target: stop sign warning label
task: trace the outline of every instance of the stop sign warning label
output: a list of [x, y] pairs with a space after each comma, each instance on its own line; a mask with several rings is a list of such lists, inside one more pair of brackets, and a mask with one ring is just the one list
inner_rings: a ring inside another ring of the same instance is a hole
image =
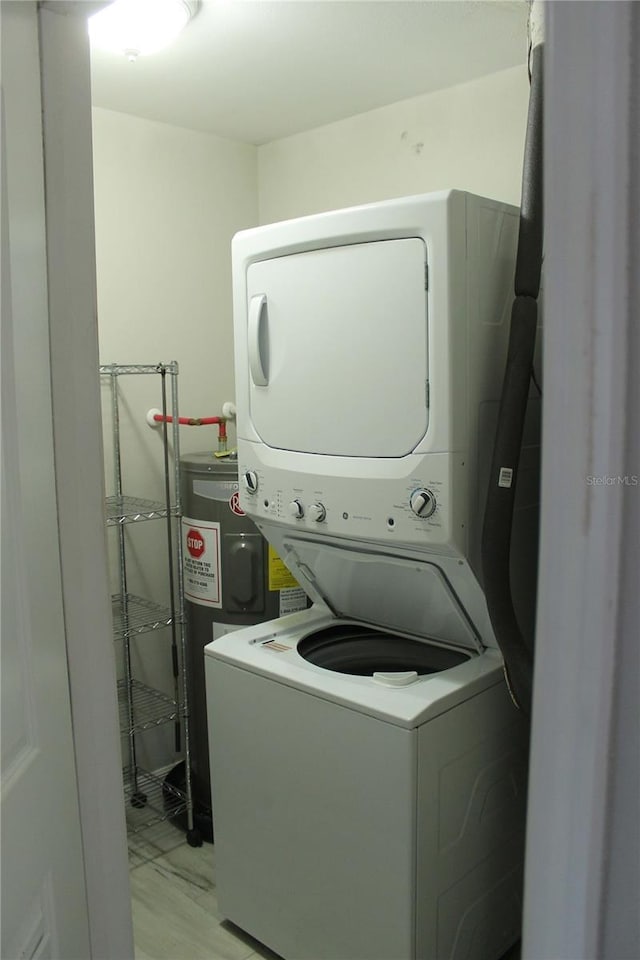
[[220, 524], [212, 521], [202, 522], [184, 517], [182, 521], [182, 534], [184, 589], [185, 597], [192, 602], [206, 606], [220, 608], [222, 605], [220, 547]]
[[203, 538], [199, 531], [191, 527], [187, 532], [186, 537], [186, 545], [188, 553], [195, 559], [199, 559], [202, 555], [204, 553], [205, 545]]

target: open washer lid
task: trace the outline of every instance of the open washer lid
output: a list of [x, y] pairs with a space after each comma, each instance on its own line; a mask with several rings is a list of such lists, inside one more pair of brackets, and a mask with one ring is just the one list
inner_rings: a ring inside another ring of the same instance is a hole
[[308, 584], [311, 593], [319, 596], [335, 616], [378, 626], [391, 632], [445, 643], [480, 653], [484, 648], [479, 635], [435, 557], [431, 562], [384, 553], [374, 553], [319, 541], [312, 541], [295, 537], [286, 540], [286, 561], [302, 584]]

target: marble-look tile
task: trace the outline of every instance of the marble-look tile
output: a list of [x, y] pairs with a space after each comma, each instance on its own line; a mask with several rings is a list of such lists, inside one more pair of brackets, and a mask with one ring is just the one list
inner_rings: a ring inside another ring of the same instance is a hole
[[[133, 865], [130, 872], [135, 939], [135, 960], [283, 960], [279, 956], [223, 917], [219, 911], [215, 883], [215, 846], [205, 843], [201, 848], [192, 848], [187, 844], [184, 833], [178, 830], [172, 833], [165, 830], [160, 838], [149, 838], [142, 852], [153, 856], [151, 863], [148, 856], [143, 865]], [[501, 960], [520, 960], [520, 944], [516, 944]]]
[[199, 894], [196, 898], [196, 903], [204, 909], [208, 911], [220, 922], [226, 921], [226, 919], [220, 910], [217, 897], [217, 892], [215, 886], [213, 888], [205, 892]]
[[184, 832], [166, 821], [160, 823], [141, 829], [139, 833], [135, 833], [129, 830], [128, 841], [130, 870], [186, 844]]
[[155, 958], [150, 956], [150, 955], [143, 951], [135, 944], [135, 960], [155, 960]]
[[[202, 847], [196, 848], [191, 847], [185, 842], [183, 833], [183, 840], [182, 844], [167, 852], [156, 856], [150, 865], [165, 876], [168, 883], [172, 884], [196, 902], [204, 895], [214, 890], [214, 877], [213, 846], [205, 843]], [[141, 868], [135, 867], [133, 873]]]
[[185, 890], [186, 880], [166, 873], [165, 869], [151, 863], [131, 870], [132, 905], [136, 954], [154, 960], [245, 960], [256, 949], [221, 925], [212, 912], [196, 902]]

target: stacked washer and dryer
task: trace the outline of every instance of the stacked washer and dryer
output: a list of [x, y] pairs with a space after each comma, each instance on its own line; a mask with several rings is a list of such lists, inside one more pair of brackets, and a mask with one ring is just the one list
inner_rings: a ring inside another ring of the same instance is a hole
[[[288, 960], [433, 960], [437, 958], [498, 959], [520, 934], [528, 730], [509, 695], [483, 592], [480, 558], [482, 516], [507, 347], [519, 210], [455, 190], [363, 206], [244, 231], [233, 239], [233, 265], [238, 439], [241, 504], [313, 600], [312, 608], [222, 637], [205, 648], [218, 901], [223, 915]], [[517, 587], [523, 630], [532, 630], [533, 592], [524, 575]], [[525, 536], [518, 539], [521, 562], [536, 544]]]

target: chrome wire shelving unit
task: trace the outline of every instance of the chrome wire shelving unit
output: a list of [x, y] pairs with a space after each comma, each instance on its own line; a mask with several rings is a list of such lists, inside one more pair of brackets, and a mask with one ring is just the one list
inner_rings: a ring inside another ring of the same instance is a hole
[[114, 496], [106, 498], [106, 521], [108, 526], [113, 526], [147, 520], [166, 518], [168, 513], [175, 515], [175, 506], [168, 511], [165, 503], [129, 496]]
[[112, 614], [114, 638], [120, 640], [128, 639], [136, 635], [172, 626], [174, 619], [174, 613], [170, 607], [164, 606], [139, 596], [127, 592], [118, 594], [112, 596]]
[[[159, 691], [137, 680], [132, 680], [129, 684], [125, 679], [118, 682], [118, 697], [121, 729], [128, 737], [168, 722], [177, 720], [179, 716], [179, 703], [175, 700]], [[130, 774], [135, 778], [135, 770]]]
[[[195, 827], [191, 784], [190, 743], [182, 554], [180, 531], [181, 510], [179, 472], [178, 363], [100, 365], [99, 373], [110, 380], [114, 495], [107, 497], [105, 515], [107, 527], [115, 529], [117, 538], [119, 590], [112, 597], [113, 637], [123, 643], [123, 678], [117, 683], [121, 730], [127, 752], [123, 774], [130, 852], [140, 856], [141, 842], [147, 831], [161, 823], [181, 817], [186, 824], [186, 839], [191, 846], [200, 846], [203, 841], [199, 830]], [[164, 499], [160, 501], [130, 495], [123, 490], [123, 453], [121, 447], [119, 384], [121, 376], [156, 376], [160, 379], [164, 489]], [[126, 526], [148, 521], [165, 521], [168, 583], [166, 606], [132, 593], [128, 587]], [[140, 635], [159, 630], [170, 630], [174, 688], [172, 697], [147, 685], [133, 676], [132, 641]], [[175, 751], [184, 761], [184, 785], [177, 786], [156, 773], [144, 769], [138, 762], [138, 738], [147, 731], [172, 722], [175, 728]], [[171, 466], [170, 447], [173, 451], [173, 471]]]
[[[123, 770], [125, 801], [127, 809], [127, 827], [130, 864], [136, 866], [156, 858], [159, 853], [165, 853], [175, 848], [175, 829], [170, 822], [186, 816], [187, 806], [184, 792], [166, 781], [163, 777], [145, 770], [138, 766], [134, 777], [129, 767]], [[136, 797], [141, 791], [147, 799], [142, 807], [138, 807]]]

